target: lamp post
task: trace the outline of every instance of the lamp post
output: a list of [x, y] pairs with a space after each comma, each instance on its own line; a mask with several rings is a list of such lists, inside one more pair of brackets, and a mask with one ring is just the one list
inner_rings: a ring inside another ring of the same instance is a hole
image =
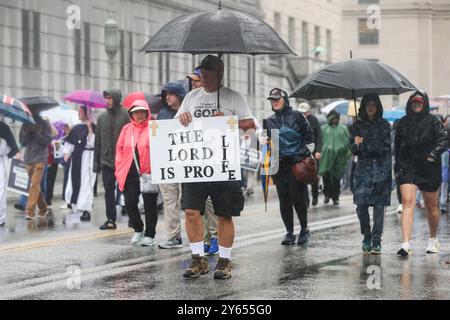
[[114, 60], [117, 53], [119, 49], [119, 30], [117, 22], [110, 17], [106, 22], [104, 26], [105, 34], [105, 49], [107, 54], [109, 58], [109, 87], [113, 87], [114, 85], [115, 74], [114, 65]]

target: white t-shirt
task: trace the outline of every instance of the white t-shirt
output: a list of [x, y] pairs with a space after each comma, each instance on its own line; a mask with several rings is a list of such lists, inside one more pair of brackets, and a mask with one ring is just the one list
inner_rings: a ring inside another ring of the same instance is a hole
[[[206, 92], [204, 88], [199, 88], [190, 92], [184, 99], [182, 104], [174, 118], [178, 118], [181, 114], [188, 112], [191, 113], [192, 117], [195, 118], [212, 117], [214, 112], [219, 111], [217, 107], [217, 92], [210, 93]], [[244, 98], [241, 94], [229, 88], [224, 87], [220, 89], [220, 111], [224, 113], [225, 116], [231, 116], [236, 115], [240, 121], [241, 120], [253, 119], [253, 117], [249, 107]]]

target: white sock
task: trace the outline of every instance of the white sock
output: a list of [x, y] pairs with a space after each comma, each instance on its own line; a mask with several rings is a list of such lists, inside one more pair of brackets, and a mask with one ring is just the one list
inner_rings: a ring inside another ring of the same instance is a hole
[[191, 243], [190, 244], [191, 250], [193, 255], [198, 255], [202, 257], [205, 256], [204, 249], [204, 243], [202, 240], [201, 242]]
[[403, 242], [402, 247], [403, 248], [407, 250], [411, 249], [410, 248], [410, 246], [409, 242]]
[[219, 257], [225, 259], [230, 259], [231, 257], [232, 246], [231, 248], [227, 248], [220, 246], [219, 247]]

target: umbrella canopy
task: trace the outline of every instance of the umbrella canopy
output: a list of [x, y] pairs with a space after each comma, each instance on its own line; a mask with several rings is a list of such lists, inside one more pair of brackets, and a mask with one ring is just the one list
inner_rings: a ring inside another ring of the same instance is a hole
[[66, 94], [63, 98], [63, 100], [93, 108], [107, 108], [107, 103], [103, 95], [103, 93], [95, 91], [89, 90], [77, 90]]
[[397, 110], [384, 111], [383, 114], [383, 118], [387, 120], [388, 121], [393, 122], [400, 119], [406, 115], [406, 113], [405, 109], [395, 109]]
[[326, 66], [318, 70], [301, 82], [295, 90], [291, 97], [301, 98], [311, 100], [315, 99], [338, 98], [354, 99], [369, 93], [374, 93], [380, 95], [398, 95], [410, 91], [415, 91], [417, 90], [413, 84], [396, 70], [385, 64], [373, 61], [356, 59], [337, 63]]
[[[322, 108], [321, 107], [321, 112], [325, 114], [327, 114], [334, 110], [340, 114], [342, 115], [351, 116], [355, 116], [355, 105], [354, 101], [344, 100], [340, 100], [342, 101], [335, 101]], [[360, 104], [359, 106], [359, 102], [356, 102], [356, 109], [359, 110]]]
[[59, 106], [59, 102], [52, 98], [47, 96], [33, 96], [31, 97], [25, 97], [18, 99], [22, 102], [30, 109], [37, 109], [41, 111], [51, 109], [51, 108]]
[[48, 119], [50, 123], [54, 124], [60, 122], [73, 126], [80, 123], [78, 112], [74, 110], [67, 109], [66, 110], [64, 105], [62, 105], [55, 108], [41, 112], [41, 117]]
[[219, 10], [195, 12], [178, 17], [168, 23], [151, 38], [140, 51], [145, 52], [176, 52], [181, 53], [204, 54], [210, 53], [221, 54], [229, 53], [254, 55], [265, 54], [295, 54], [289, 46], [274, 29], [258, 17], [250, 14], [232, 10], [222, 9], [219, 4]]
[[8, 96], [4, 95], [0, 95], [0, 114], [6, 117], [25, 123], [29, 123], [34, 124], [35, 122], [33, 118], [31, 113], [25, 104], [18, 100]]
[[133, 92], [129, 94], [128, 94], [123, 101], [122, 105], [128, 109], [131, 108], [132, 103], [137, 100], [144, 100], [149, 104], [150, 108], [152, 114], [158, 114], [160, 111], [162, 107], [162, 101], [160, 96], [147, 94], [143, 92]]

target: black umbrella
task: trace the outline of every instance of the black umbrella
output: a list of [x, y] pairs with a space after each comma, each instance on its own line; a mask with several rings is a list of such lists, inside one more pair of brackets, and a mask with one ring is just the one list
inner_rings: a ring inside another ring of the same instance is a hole
[[[140, 51], [148, 53], [153, 52], [167, 52], [201, 54], [218, 54], [220, 59], [223, 54], [247, 54], [251, 55], [272, 54], [295, 54], [289, 46], [273, 28], [255, 15], [222, 8], [219, 1], [219, 9], [211, 11], [202, 11], [181, 16], [176, 18], [168, 23], [151, 38]], [[220, 89], [218, 95], [218, 108], [220, 111]]]
[[27, 106], [30, 110], [34, 110], [38, 109], [40, 111], [48, 110], [53, 108], [59, 106], [59, 102], [58, 102], [54, 99], [50, 97], [44, 96], [34, 96], [32, 97], [26, 97], [18, 99], [19, 100]]
[[264, 54], [295, 54], [289, 46], [274, 29], [258, 17], [251, 14], [221, 8], [219, 3], [219, 9], [211, 11], [202, 11], [184, 15], [176, 18], [168, 23], [149, 40], [141, 50], [141, 52], [168, 52], [202, 54], [223, 54], [227, 53], [257, 55]]
[[318, 99], [338, 98], [355, 99], [369, 93], [374, 93], [380, 95], [398, 95], [410, 91], [417, 91], [415, 87], [410, 81], [397, 71], [388, 65], [375, 61], [355, 59], [337, 63], [326, 66], [316, 71], [300, 83], [295, 90], [291, 97], [301, 98], [309, 100]]

